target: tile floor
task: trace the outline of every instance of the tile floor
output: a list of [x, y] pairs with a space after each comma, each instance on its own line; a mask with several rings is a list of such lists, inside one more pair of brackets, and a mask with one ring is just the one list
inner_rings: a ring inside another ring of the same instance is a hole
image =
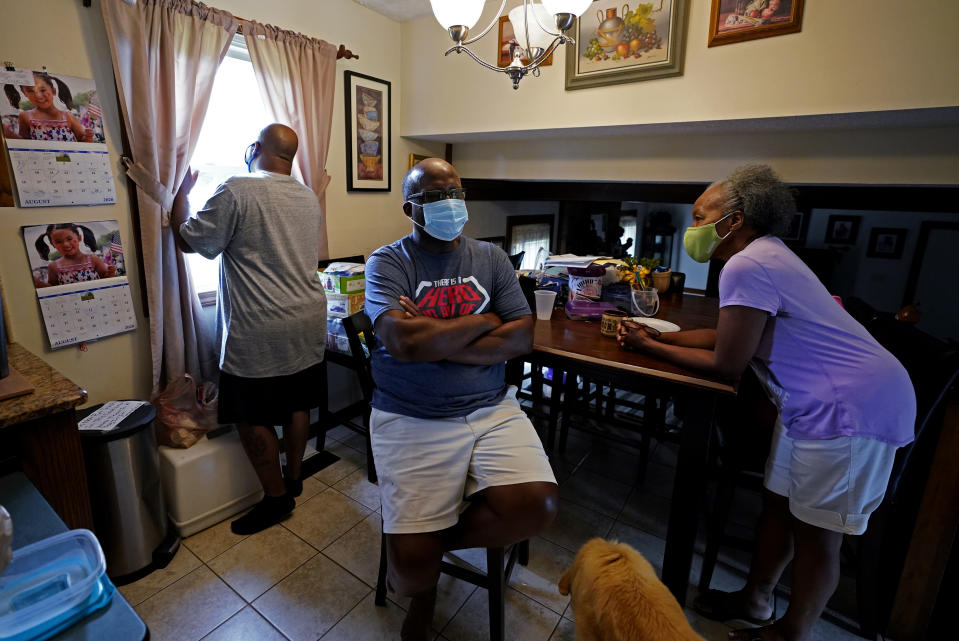
[[[363, 439], [342, 427], [330, 432], [327, 445], [341, 460], [307, 480], [293, 516], [281, 524], [247, 538], [231, 534], [228, 520], [185, 539], [171, 565], [119, 589], [149, 626], [152, 641], [396, 641], [407, 601], [398, 599], [379, 609], [373, 604], [381, 526], [377, 488], [367, 482]], [[632, 544], [661, 569], [674, 453], [666, 444], [654, 447], [648, 478], [642, 487], [634, 486], [636, 453], [572, 435], [566, 455], [553, 462], [562, 494], [560, 516], [550, 529], [531, 542], [529, 566], [515, 568], [507, 598], [507, 638], [517, 641], [573, 641], [573, 618], [568, 599], [558, 594], [556, 584], [581, 544], [595, 535], [615, 538]], [[476, 641], [488, 638], [487, 592], [443, 575], [434, 623], [437, 640]], [[741, 585], [746, 558], [724, 558], [713, 580], [713, 587], [733, 590]], [[725, 639], [730, 627], [686, 612], [694, 628], [709, 641]], [[822, 620], [814, 633], [816, 641], [853, 641], [857, 637]], [[457, 554], [465, 561], [483, 568], [486, 556], [478, 549]], [[697, 583], [701, 558], [694, 559], [692, 583]]]

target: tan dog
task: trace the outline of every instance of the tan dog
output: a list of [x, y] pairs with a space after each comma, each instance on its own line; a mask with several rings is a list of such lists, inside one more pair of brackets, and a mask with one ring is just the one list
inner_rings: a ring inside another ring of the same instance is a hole
[[586, 543], [579, 551], [572, 566], [560, 579], [559, 590], [562, 595], [571, 594], [577, 641], [704, 641], [691, 627], [677, 601], [660, 580], [651, 564], [638, 552], [627, 544], [595, 538]]

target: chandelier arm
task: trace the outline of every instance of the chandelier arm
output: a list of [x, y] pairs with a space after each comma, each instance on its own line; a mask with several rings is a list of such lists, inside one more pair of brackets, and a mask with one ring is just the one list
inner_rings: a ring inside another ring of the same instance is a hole
[[[542, 30], [552, 36], [556, 37], [562, 35], [558, 32], [554, 32], [545, 26], [540, 21], [538, 14], [534, 10], [532, 13], [535, 20]], [[531, 5], [535, 4], [535, 0], [531, 1]]]
[[534, 60], [533, 60], [527, 65], [521, 68], [522, 70], [531, 71], [537, 68], [551, 55], [552, 55], [559, 45], [567, 42], [576, 43], [573, 39], [566, 36], [561, 36], [556, 38], [544, 52]]
[[478, 57], [467, 47], [462, 45], [455, 45], [446, 51], [444, 55], [448, 55], [453, 52], [460, 53], [466, 52], [472, 59], [486, 68], [494, 71], [507, 73], [508, 67], [501, 68], [496, 66], [491, 65]]
[[524, 14], [524, 28], [526, 40], [526, 52], [528, 56], [532, 54], [532, 49], [529, 34], [529, 14], [533, 11], [532, 6], [533, 3], [527, 0], [523, 0]]
[[463, 45], [471, 44], [485, 36], [497, 23], [505, 7], [507, 0], [502, 0], [501, 6], [488, 26], [480, 33], [476, 36], [468, 39], [459, 44]]

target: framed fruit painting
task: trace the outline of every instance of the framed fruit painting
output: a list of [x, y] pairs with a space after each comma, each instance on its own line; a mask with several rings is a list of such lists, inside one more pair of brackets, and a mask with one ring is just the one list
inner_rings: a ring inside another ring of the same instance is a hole
[[566, 89], [571, 90], [682, 75], [689, 0], [653, 0], [646, 2], [620, 4], [611, 0], [594, 0], [588, 10], [577, 20], [573, 30], [575, 44], [567, 44], [566, 67]]
[[710, 27], [708, 41], [708, 47], [797, 32], [801, 30], [803, 0], [712, 0], [710, 12]]

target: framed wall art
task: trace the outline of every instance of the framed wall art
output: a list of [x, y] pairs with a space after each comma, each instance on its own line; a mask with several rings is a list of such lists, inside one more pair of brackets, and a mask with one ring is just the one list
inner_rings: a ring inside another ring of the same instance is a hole
[[899, 259], [902, 257], [907, 233], [907, 228], [872, 228], [870, 232], [870, 238], [867, 250], [867, 257], [874, 258]]
[[831, 215], [829, 217], [826, 230], [825, 243], [835, 245], [855, 245], [861, 220], [861, 216]]
[[[517, 37], [508, 16], [504, 15], [499, 18], [498, 30], [498, 43], [497, 66], [501, 68], [505, 68], [511, 64], [514, 47], [519, 47], [521, 42], [525, 42], [525, 34]], [[553, 56], [552, 54], [539, 66], [549, 66], [553, 64]], [[530, 62], [528, 58], [525, 57], [520, 59], [524, 65]]]
[[391, 167], [391, 121], [390, 82], [350, 71], [344, 71], [347, 184], [347, 191], [389, 191]]
[[583, 15], [577, 20], [572, 30], [576, 45], [567, 45], [566, 68], [566, 89], [571, 90], [681, 75], [683, 71], [688, 0], [654, 0], [633, 5], [614, 2], [610, 0], [595, 0]]
[[408, 166], [408, 170], [412, 169], [416, 164], [430, 157], [426, 155], [420, 155], [411, 153], [409, 156]]
[[708, 47], [797, 32], [801, 30], [803, 0], [712, 0], [710, 12], [710, 23], [708, 39]]
[[788, 227], [781, 236], [782, 240], [800, 244], [804, 242], [809, 222], [808, 215], [804, 212], [795, 212]]

